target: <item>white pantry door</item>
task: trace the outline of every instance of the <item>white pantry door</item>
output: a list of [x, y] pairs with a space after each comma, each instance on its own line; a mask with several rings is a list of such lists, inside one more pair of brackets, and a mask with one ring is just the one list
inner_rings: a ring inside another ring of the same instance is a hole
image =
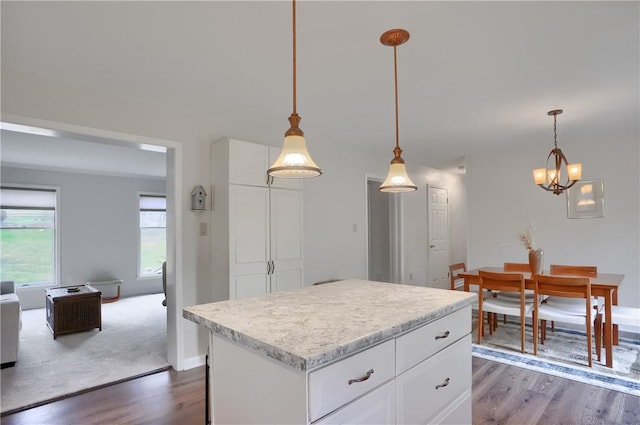
[[445, 289], [449, 287], [448, 269], [449, 263], [449, 236], [448, 213], [448, 193], [446, 189], [430, 186], [428, 186], [428, 239], [429, 243], [428, 256], [429, 287], [441, 288]]

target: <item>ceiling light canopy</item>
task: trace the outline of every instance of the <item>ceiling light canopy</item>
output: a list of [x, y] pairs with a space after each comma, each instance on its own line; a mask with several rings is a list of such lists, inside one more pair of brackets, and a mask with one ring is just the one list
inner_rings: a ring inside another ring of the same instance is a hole
[[410, 36], [409, 32], [403, 29], [392, 29], [382, 34], [379, 41], [386, 46], [392, 46], [394, 51], [395, 98], [395, 114], [396, 136], [396, 144], [394, 150], [394, 157], [391, 162], [388, 175], [382, 184], [378, 189], [382, 192], [409, 192], [417, 190], [417, 186], [412, 182], [407, 173], [405, 163], [401, 156], [402, 150], [399, 145], [398, 105], [398, 88], [397, 65], [397, 46], [403, 44], [408, 40]]
[[318, 167], [311, 157], [307, 149], [303, 131], [299, 127], [299, 123], [301, 118], [297, 113], [296, 84], [296, 1], [292, 0], [293, 28], [293, 111], [289, 118], [290, 127], [285, 133], [285, 137], [282, 149], [280, 154], [276, 160], [267, 171], [269, 176], [284, 178], [305, 178], [316, 177], [322, 174], [322, 170]]
[[[561, 114], [564, 110], [558, 109], [556, 110], [548, 111], [548, 115], [554, 117], [554, 147], [548, 155], [546, 167], [532, 170], [535, 183], [543, 189], [552, 192], [558, 196], [565, 190], [571, 187], [581, 179], [582, 163], [568, 164], [568, 161], [562, 151], [557, 147], [557, 115]], [[560, 184], [562, 177], [562, 168], [564, 168], [566, 177], [564, 182]], [[549, 168], [549, 161], [553, 156], [553, 168]]]

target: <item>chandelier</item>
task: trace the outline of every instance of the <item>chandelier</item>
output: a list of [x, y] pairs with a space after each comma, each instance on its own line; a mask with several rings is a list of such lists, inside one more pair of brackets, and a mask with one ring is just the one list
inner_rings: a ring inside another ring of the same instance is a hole
[[303, 178], [316, 177], [322, 174], [322, 170], [317, 166], [311, 157], [307, 149], [303, 131], [299, 127], [299, 123], [302, 119], [297, 113], [296, 84], [296, 1], [292, 0], [293, 28], [293, 109], [292, 113], [288, 119], [290, 123], [290, 128], [286, 131], [283, 146], [280, 154], [276, 160], [267, 171], [269, 176], [284, 178]]
[[392, 46], [394, 51], [395, 98], [395, 114], [396, 136], [396, 144], [394, 150], [394, 157], [391, 162], [388, 175], [379, 188], [380, 192], [409, 192], [417, 190], [417, 186], [412, 182], [407, 173], [405, 163], [401, 156], [402, 151], [399, 146], [398, 113], [398, 88], [397, 65], [397, 55], [396, 50], [397, 46], [405, 43], [410, 37], [409, 32], [403, 29], [392, 29], [382, 34], [379, 41], [386, 46]]
[[[552, 149], [547, 158], [546, 168], [533, 169], [533, 175], [535, 183], [543, 189], [552, 192], [558, 196], [565, 190], [571, 187], [581, 179], [582, 164], [578, 163], [573, 164], [569, 164], [564, 154], [557, 146], [557, 115], [561, 114], [564, 110], [558, 109], [556, 110], [548, 111], [548, 115], [554, 117], [554, 149]], [[564, 167], [566, 175], [565, 179], [561, 184], [562, 174], [562, 169]], [[553, 168], [549, 168], [551, 157]]]

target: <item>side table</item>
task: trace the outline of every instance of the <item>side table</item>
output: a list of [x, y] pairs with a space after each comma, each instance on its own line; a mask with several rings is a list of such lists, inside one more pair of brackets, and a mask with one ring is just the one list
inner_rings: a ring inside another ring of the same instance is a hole
[[53, 334], [54, 340], [59, 335], [77, 332], [97, 328], [101, 331], [101, 292], [87, 285], [81, 285], [77, 286], [50, 288], [46, 289], [46, 314], [47, 324]]

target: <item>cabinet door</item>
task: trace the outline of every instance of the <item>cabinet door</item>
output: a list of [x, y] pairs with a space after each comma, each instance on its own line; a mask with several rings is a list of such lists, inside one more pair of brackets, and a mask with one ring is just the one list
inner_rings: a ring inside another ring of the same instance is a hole
[[244, 298], [268, 294], [268, 281], [266, 273], [261, 274], [231, 277], [230, 298]]
[[471, 335], [466, 335], [465, 337], [400, 375], [396, 378], [397, 392], [397, 423], [410, 424], [417, 424], [430, 423], [435, 416], [458, 398], [471, 387]]
[[270, 281], [270, 291], [273, 292], [297, 289], [302, 287], [302, 268], [295, 268], [297, 269], [279, 271], [277, 270], [272, 273]]
[[[268, 253], [268, 239], [269, 225], [268, 227], [269, 193], [268, 188], [263, 188], [251, 186], [230, 185], [229, 190], [229, 254], [230, 296], [239, 291], [234, 285], [238, 278], [253, 276], [250, 284], [246, 283], [251, 289], [241, 289], [240, 293], [248, 295], [255, 293], [258, 286], [255, 276], [263, 276], [266, 282]], [[243, 282], [250, 282], [246, 278]]]
[[[275, 188], [302, 189], [303, 186], [302, 179], [274, 178], [273, 183], [270, 185]], [[277, 147], [269, 146], [269, 168], [273, 164], [278, 157], [281, 151], [281, 147]]]
[[270, 257], [273, 264], [271, 291], [298, 288], [302, 286], [302, 242], [303, 226], [302, 222], [303, 210], [303, 192], [297, 191], [271, 188], [270, 193], [270, 224], [271, 228], [270, 241]]
[[317, 424], [360, 424], [364, 425], [381, 424], [395, 424], [395, 381], [392, 380], [379, 388], [322, 419], [317, 422]]
[[270, 165], [269, 160], [269, 146], [248, 142], [233, 139], [229, 139], [229, 183], [267, 187], [266, 173]]

